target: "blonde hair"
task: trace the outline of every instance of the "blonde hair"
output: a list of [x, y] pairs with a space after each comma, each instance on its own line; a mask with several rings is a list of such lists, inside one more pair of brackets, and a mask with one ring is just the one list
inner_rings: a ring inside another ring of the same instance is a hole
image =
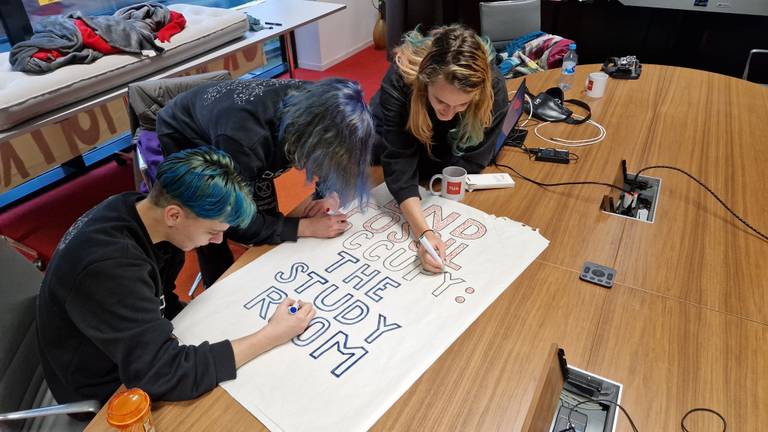
[[417, 29], [407, 33], [402, 44], [395, 49], [395, 62], [405, 82], [412, 90], [407, 128], [427, 149], [431, 153], [433, 129], [428, 113], [428, 86], [441, 78], [460, 90], [473, 95], [471, 102], [465, 111], [460, 114], [456, 145], [459, 151], [482, 142], [484, 129], [492, 123], [493, 89], [490, 62], [495, 54], [489, 42], [479, 37], [475, 32], [460, 25], [438, 27], [424, 37]]

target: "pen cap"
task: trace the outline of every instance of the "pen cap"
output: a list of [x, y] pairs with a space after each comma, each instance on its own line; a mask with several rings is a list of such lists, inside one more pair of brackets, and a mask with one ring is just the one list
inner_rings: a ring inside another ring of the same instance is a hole
[[116, 394], [109, 402], [107, 409], [107, 423], [121, 431], [136, 432], [144, 432], [155, 431], [151, 417], [151, 402], [149, 397], [145, 392], [138, 388], [133, 388]]

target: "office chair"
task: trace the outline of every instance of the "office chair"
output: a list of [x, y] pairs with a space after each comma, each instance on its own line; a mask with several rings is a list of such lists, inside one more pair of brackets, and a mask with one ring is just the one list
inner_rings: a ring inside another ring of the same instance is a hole
[[748, 81], [748, 77], [750, 69], [752, 59], [753, 55], [758, 54], [768, 54], [768, 49], [752, 49], [749, 54], [748, 57], [742, 78], [743, 79]]
[[506, 0], [493, 2], [480, 2], [480, 16], [481, 34], [489, 38], [497, 51], [503, 50], [510, 41], [528, 33], [541, 30], [541, 0]]
[[35, 317], [36, 313], [36, 300], [42, 279], [42, 274], [26, 259], [7, 243], [0, 241], [0, 274], [4, 275], [0, 288], [0, 330], [3, 336], [0, 340], [0, 431], [42, 430], [65, 431], [82, 431], [88, 422], [75, 420], [68, 416], [56, 414], [95, 413], [100, 409], [100, 403], [94, 400], [58, 405], [49, 405], [55, 403], [45, 382], [39, 356]]

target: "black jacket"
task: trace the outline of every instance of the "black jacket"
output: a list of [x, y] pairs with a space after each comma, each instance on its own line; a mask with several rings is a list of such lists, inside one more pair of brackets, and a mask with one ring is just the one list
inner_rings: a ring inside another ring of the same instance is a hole
[[189, 148], [212, 145], [228, 153], [236, 163], [239, 171], [253, 186], [254, 198], [258, 211], [248, 228], [227, 233], [229, 237], [242, 243], [253, 244], [268, 243], [272, 244], [297, 240], [298, 218], [285, 218], [278, 210], [274, 179], [293, 166], [286, 157], [284, 146], [278, 139], [279, 125], [278, 110], [283, 98], [291, 91], [302, 87], [305, 82], [290, 80], [234, 80], [198, 86], [174, 98], [157, 114], [157, 133], [165, 155]]
[[48, 268], [39, 294], [37, 320], [41, 359], [47, 382], [56, 400], [61, 403], [89, 399], [107, 400], [122, 383], [129, 387], [141, 387], [154, 400], [191, 400], [213, 388], [219, 383], [236, 377], [234, 356], [230, 342], [204, 343], [198, 346], [181, 345], [172, 335], [173, 327], [169, 320], [181, 310], [181, 304], [173, 292], [175, 280], [184, 262], [184, 252], [167, 242], [152, 243], [135, 207], [136, 202], [143, 198], [142, 194], [131, 192], [110, 197], [77, 220], [62, 239]]
[[422, 143], [406, 129], [410, 108], [411, 89], [404, 81], [396, 66], [392, 64], [386, 74], [379, 90], [372, 99], [371, 106], [378, 134], [383, 138], [384, 150], [381, 158], [386, 183], [394, 198], [400, 203], [408, 198], [418, 196], [418, 180], [440, 172], [445, 167], [453, 165], [462, 167], [471, 173], [478, 173], [490, 163], [493, 150], [505, 116], [508, 104], [508, 99], [505, 81], [496, 67], [492, 65], [494, 98], [492, 124], [485, 130], [483, 139], [478, 145], [459, 154], [452, 149], [448, 138], [450, 131], [458, 126], [459, 115], [448, 121], [442, 121], [437, 118], [430, 104], [428, 110], [433, 127], [432, 158], [427, 152]]

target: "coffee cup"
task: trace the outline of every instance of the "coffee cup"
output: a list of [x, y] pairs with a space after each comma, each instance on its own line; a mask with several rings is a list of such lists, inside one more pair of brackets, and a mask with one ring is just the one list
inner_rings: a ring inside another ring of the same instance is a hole
[[[430, 192], [434, 195], [439, 195], [444, 198], [456, 201], [461, 201], [464, 197], [466, 186], [466, 181], [467, 171], [463, 168], [456, 166], [450, 166], [443, 169], [441, 174], [437, 174], [432, 177], [429, 184]], [[432, 188], [436, 179], [441, 179], [442, 186], [440, 191], [436, 191]]]
[[609, 76], [603, 72], [593, 72], [589, 74], [586, 84], [586, 95], [595, 98], [599, 98], [603, 96], [606, 90], [607, 85]]

